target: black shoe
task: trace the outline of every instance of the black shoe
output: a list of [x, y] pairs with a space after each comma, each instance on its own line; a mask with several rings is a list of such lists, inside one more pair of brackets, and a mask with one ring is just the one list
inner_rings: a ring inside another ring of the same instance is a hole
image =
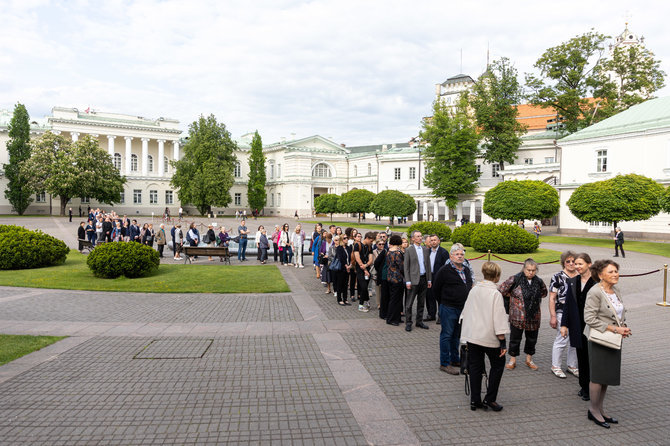
[[606, 420], [604, 421], [610, 424], [617, 424], [619, 423], [617, 419], [615, 418], [607, 417], [603, 415], [603, 419]]
[[420, 322], [415, 325], [418, 327], [424, 329], [429, 329], [429, 327], [423, 323], [421, 322]]
[[344, 305], [349, 306], [351, 306], [351, 303], [350, 303], [346, 301], [345, 300]]
[[501, 411], [503, 408], [504, 407], [496, 402], [489, 402], [485, 401], [484, 400], [483, 405], [487, 406], [496, 412]]
[[475, 402], [471, 402], [470, 404], [470, 408], [473, 412], [474, 411], [478, 408], [482, 409], [483, 408], [487, 408], [481, 402], [477, 403]]
[[398, 322], [388, 321], [386, 322], [388, 325], [399, 326], [399, 323]]
[[436, 325], [441, 325], [441, 320], [438, 318], [437, 317]]
[[428, 317], [423, 319], [424, 322], [434, 321], [437, 319], [434, 317], [430, 317], [430, 316]]
[[407, 332], [411, 332], [412, 330], [412, 326], [410, 325], [406, 325], [405, 329]]
[[579, 391], [577, 395], [584, 401], [590, 401], [590, 397], [589, 397], [588, 393], [584, 392], [583, 389]]
[[587, 410], [587, 415], [588, 419], [593, 421], [593, 422], [599, 426], [609, 429], [611, 427], [610, 426], [607, 421], [599, 421], [594, 417], [590, 411], [591, 410]]
[[615, 255], [612, 257], [619, 257], [619, 255]]

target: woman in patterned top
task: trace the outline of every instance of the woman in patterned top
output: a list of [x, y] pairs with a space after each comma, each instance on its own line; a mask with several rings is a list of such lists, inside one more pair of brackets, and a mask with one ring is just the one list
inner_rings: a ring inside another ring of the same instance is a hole
[[403, 241], [399, 235], [392, 235], [389, 241], [389, 249], [386, 255], [387, 279], [389, 286], [390, 299], [386, 319], [386, 323], [391, 325], [398, 326], [401, 321], [401, 312], [405, 290], [404, 267], [404, 255], [401, 249]]

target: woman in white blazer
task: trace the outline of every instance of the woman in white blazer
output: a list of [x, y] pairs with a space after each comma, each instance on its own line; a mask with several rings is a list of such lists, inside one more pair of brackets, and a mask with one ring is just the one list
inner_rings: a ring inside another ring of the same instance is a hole
[[[496, 283], [500, 280], [501, 269], [498, 264], [491, 262], [485, 262], [482, 267], [484, 280], [476, 283], [469, 293], [463, 310], [460, 317], [462, 323], [461, 336], [461, 342], [466, 342], [468, 350], [468, 372], [470, 377], [471, 399], [471, 411], [480, 408], [490, 408], [495, 411], [501, 411], [503, 406], [496, 402], [498, 390], [505, 366], [506, 342], [505, 336], [509, 331], [508, 317], [505, 310], [502, 294], [498, 291]], [[489, 357], [490, 368], [487, 391], [484, 401], [481, 400], [481, 387], [482, 375], [485, 370], [484, 355]]]

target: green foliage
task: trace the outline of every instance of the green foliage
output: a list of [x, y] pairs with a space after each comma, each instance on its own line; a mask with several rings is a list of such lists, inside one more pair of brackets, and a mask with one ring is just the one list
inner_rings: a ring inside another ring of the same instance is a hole
[[482, 74], [473, 88], [470, 104], [474, 110], [476, 121], [483, 139], [484, 159], [490, 163], [498, 163], [503, 169], [504, 163], [513, 164], [517, 157], [516, 153], [522, 142], [521, 137], [525, 132], [526, 126], [517, 121], [518, 110], [516, 105], [520, 103], [522, 98], [522, 90], [517, 78], [517, 71], [507, 58], [502, 58], [498, 61], [494, 61], [486, 72]]
[[536, 236], [528, 232], [514, 224], [500, 224], [491, 223], [478, 225], [471, 235], [471, 246], [477, 251], [486, 252], [490, 249], [492, 253], [503, 254], [531, 253], [536, 251], [539, 245], [539, 241]]
[[410, 238], [413, 231], [420, 231], [423, 236], [434, 234], [439, 236], [442, 243], [449, 240], [452, 234], [451, 228], [444, 224], [437, 222], [418, 222], [413, 224], [407, 229], [407, 234]]
[[251, 142], [251, 149], [249, 159], [249, 176], [247, 188], [248, 198], [248, 203], [250, 208], [259, 210], [263, 209], [266, 203], [267, 197], [265, 190], [266, 178], [266, 168], [265, 164], [266, 160], [262, 148], [262, 141], [258, 131], [256, 131]]
[[64, 263], [69, 250], [64, 242], [40, 231], [32, 231], [15, 225], [0, 225], [0, 270], [30, 269], [56, 265]]
[[110, 242], [98, 246], [88, 255], [87, 262], [88, 266], [95, 276], [103, 278], [116, 278], [122, 276], [130, 278], [143, 277], [159, 267], [160, 261], [158, 252], [147, 245], [133, 242]]
[[663, 193], [659, 199], [659, 204], [661, 205], [661, 209], [663, 212], [670, 213], [670, 187], [669, 187], [665, 189]]
[[516, 221], [520, 219], [527, 220], [538, 220], [552, 217], [558, 213], [559, 207], [559, 199], [558, 192], [550, 185], [541, 181], [523, 180], [519, 181], [505, 181], [500, 183], [486, 192], [483, 207], [483, 212], [495, 219]]
[[460, 243], [465, 246], [472, 246], [471, 242], [471, 238], [473, 231], [481, 225], [478, 223], [468, 223], [454, 229], [451, 235], [451, 240], [455, 243]]
[[17, 103], [8, 127], [8, 133], [9, 139], [6, 144], [9, 161], [9, 164], [3, 164], [4, 174], [8, 181], [7, 188], [4, 192], [5, 198], [7, 198], [13, 209], [21, 216], [32, 201], [32, 190], [29, 184], [29, 179], [21, 173], [21, 164], [30, 158], [31, 149], [30, 146], [30, 130], [29, 115], [24, 104]]
[[415, 212], [417, 208], [416, 202], [413, 197], [397, 190], [385, 190], [376, 195], [370, 206], [370, 211], [380, 216], [391, 217], [393, 226], [395, 222], [395, 217], [405, 217]]
[[633, 221], [646, 220], [659, 213], [661, 209], [661, 202], [664, 192], [663, 186], [649, 178], [634, 174], [620, 175], [610, 179], [581, 185], [573, 193], [567, 202], [567, 206], [575, 217], [584, 222], [598, 221], [603, 222], [612, 222], [614, 226], [621, 221]]
[[434, 102], [432, 119], [423, 121], [423, 130], [419, 136], [428, 144], [423, 153], [427, 170], [425, 177], [424, 184], [432, 189], [435, 196], [444, 198], [448, 207], [455, 207], [458, 201], [458, 194], [468, 194], [474, 192], [479, 176], [476, 169], [475, 161], [479, 152], [478, 146], [480, 139], [475, 123], [467, 114], [467, 98], [463, 96], [455, 110], [451, 110], [439, 100]]
[[202, 215], [210, 213], [212, 206], [224, 207], [231, 203], [230, 191], [234, 182], [234, 170], [237, 160], [233, 152], [238, 148], [224, 124], [219, 124], [213, 114], [206, 118], [202, 116], [189, 126], [189, 135], [188, 140], [183, 149], [184, 154], [182, 160], [170, 162], [176, 169], [171, 181], [172, 186], [178, 189], [179, 200], [183, 203], [190, 203], [197, 207]]
[[333, 213], [339, 212], [339, 202], [340, 196], [336, 194], [325, 194], [315, 197], [314, 204], [315, 213], [326, 214], [330, 214], [332, 222], [332, 217]]
[[599, 82], [597, 71], [604, 49], [604, 42], [609, 37], [594, 31], [590, 31], [557, 46], [547, 49], [534, 65], [539, 70], [541, 78], [526, 73], [526, 85], [532, 91], [528, 98], [532, 104], [556, 110], [564, 119], [565, 128], [569, 132], [574, 132], [590, 124], [589, 119], [591, 115], [589, 111], [593, 105], [586, 98], [595, 96], [596, 88]]
[[22, 174], [29, 178], [34, 192], [45, 191], [60, 198], [60, 215], [65, 215], [65, 209], [69, 200], [73, 197], [90, 197], [104, 203], [111, 203], [120, 201], [126, 179], [119, 172], [114, 166], [111, 158], [107, 151], [99, 147], [98, 141], [89, 135], [85, 135], [74, 143], [62, 136], [47, 132], [42, 136], [33, 142], [33, 152], [30, 159], [23, 164], [21, 170]]
[[[355, 189], [342, 194], [338, 202], [339, 204], [339, 211], [343, 213], [365, 213], [370, 212], [370, 206], [375, 196], [373, 192], [363, 189]], [[360, 215], [359, 220], [360, 222]]]

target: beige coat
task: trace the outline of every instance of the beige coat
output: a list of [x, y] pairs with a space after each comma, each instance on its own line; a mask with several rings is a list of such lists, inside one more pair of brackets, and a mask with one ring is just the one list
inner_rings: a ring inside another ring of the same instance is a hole
[[485, 280], [478, 283], [471, 289], [460, 317], [462, 323], [461, 336], [461, 342], [468, 342], [486, 347], [494, 348], [500, 345], [497, 335], [509, 334], [509, 328], [508, 317], [505, 311], [502, 295], [497, 289], [496, 283]]
[[[604, 333], [609, 325], [618, 326], [617, 322], [616, 313], [605, 293], [599, 285], [596, 285], [591, 288], [587, 294], [584, 310], [584, 320], [587, 327], [584, 334], [588, 337], [589, 329], [594, 329]], [[613, 287], [613, 290], [623, 305], [623, 300], [620, 292], [617, 287]], [[624, 306], [623, 316], [621, 321], [622, 325], [625, 321], [625, 315], [626, 311]]]

